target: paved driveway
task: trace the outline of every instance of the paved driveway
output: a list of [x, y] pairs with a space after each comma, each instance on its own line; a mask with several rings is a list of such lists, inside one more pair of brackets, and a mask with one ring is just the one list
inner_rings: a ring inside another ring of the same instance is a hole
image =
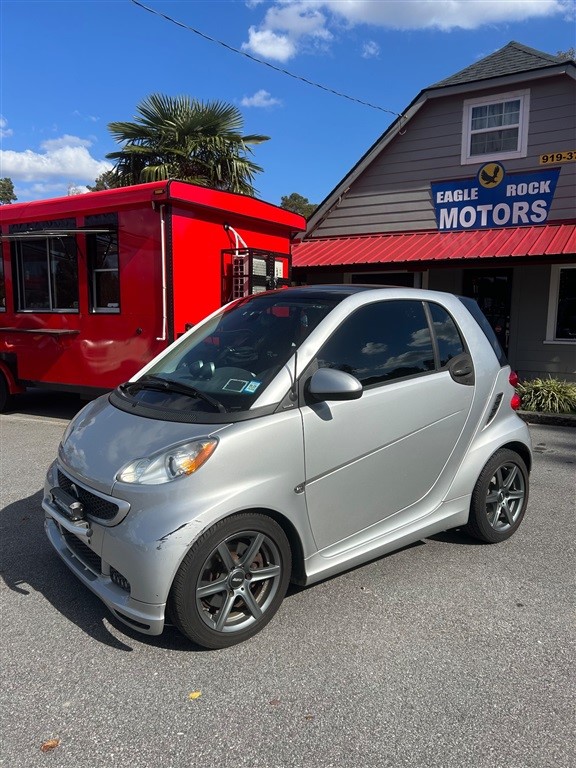
[[[40, 487], [67, 421], [79, 404], [54, 398], [47, 405], [0, 416], [1, 464], [0, 540], [1, 544], [2, 738], [0, 765], [15, 768], [51, 765], [60, 768], [148, 767], [257, 768], [397, 768], [404, 766], [455, 768], [573, 768], [576, 764], [575, 702], [576, 680], [575, 541], [576, 429], [531, 426], [536, 451], [529, 512], [517, 535], [502, 545], [482, 546], [454, 532], [438, 536], [307, 589], [293, 589], [276, 618], [261, 634], [244, 645], [218, 652], [197, 651], [172, 628], [156, 639], [139, 636], [117, 623], [54, 555], [43, 535]], [[51, 738], [60, 742], [52, 751], [41, 752], [41, 745]]]

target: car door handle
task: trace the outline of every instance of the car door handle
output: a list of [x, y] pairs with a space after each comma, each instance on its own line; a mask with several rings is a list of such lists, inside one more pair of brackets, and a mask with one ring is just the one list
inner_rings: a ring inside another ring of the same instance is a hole
[[451, 371], [454, 377], [463, 377], [468, 375], [472, 373], [473, 369], [472, 365], [468, 362], [464, 362], [459, 365], [454, 367]]

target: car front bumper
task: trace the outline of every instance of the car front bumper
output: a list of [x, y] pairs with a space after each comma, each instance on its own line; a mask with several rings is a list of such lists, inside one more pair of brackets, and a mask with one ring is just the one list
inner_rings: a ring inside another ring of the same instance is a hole
[[[111, 566], [96, 555], [90, 554], [89, 547], [79, 538], [74, 542], [75, 535], [65, 529], [52, 510], [43, 505], [46, 513], [45, 522], [46, 535], [59, 556], [81, 582], [95, 594], [121, 622], [145, 634], [158, 635], [162, 633], [164, 626], [165, 603], [149, 604], [133, 599], [127, 591], [111, 579]], [[99, 567], [95, 562], [99, 561]]]
[[145, 558], [140, 561], [138, 549], [110, 534], [114, 530], [90, 520], [73, 521], [67, 517], [54, 501], [51, 491], [57, 484], [57, 466], [55, 462], [48, 472], [42, 504], [45, 515], [44, 527], [48, 539], [59, 556], [81, 582], [97, 596], [120, 621], [136, 630], [149, 635], [158, 635], [163, 632], [166, 601], [154, 601], [156, 591], [150, 590], [151, 601], [135, 599], [131, 594], [133, 584], [140, 590], [142, 585], [142, 570]]

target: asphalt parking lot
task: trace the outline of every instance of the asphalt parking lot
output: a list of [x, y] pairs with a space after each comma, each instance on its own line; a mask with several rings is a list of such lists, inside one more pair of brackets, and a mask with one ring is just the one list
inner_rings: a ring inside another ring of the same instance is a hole
[[29, 396], [0, 419], [0, 491], [2, 708], [0, 765], [15, 768], [50, 765], [65, 768], [146, 768], [150, 766], [220, 768], [397, 768], [401, 766], [499, 768], [576, 767], [576, 589], [576, 428], [532, 425], [534, 455], [529, 511], [516, 536], [501, 545], [483, 546], [454, 531], [442, 534], [307, 589], [292, 589], [273, 622], [248, 643], [218, 652], [198, 651], [171, 627], [159, 638], [146, 638], [115, 622], [104, 606], [69, 573], [45, 540], [40, 502], [44, 475], [68, 420], [82, 404], [74, 398]]

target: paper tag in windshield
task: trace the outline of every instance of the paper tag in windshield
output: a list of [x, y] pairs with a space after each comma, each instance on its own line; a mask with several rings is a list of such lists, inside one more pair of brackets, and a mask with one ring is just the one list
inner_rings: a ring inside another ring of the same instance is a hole
[[248, 382], [244, 380], [236, 379], [229, 379], [223, 387], [223, 390], [236, 392], [239, 393], [243, 392], [247, 386], [249, 386]]

